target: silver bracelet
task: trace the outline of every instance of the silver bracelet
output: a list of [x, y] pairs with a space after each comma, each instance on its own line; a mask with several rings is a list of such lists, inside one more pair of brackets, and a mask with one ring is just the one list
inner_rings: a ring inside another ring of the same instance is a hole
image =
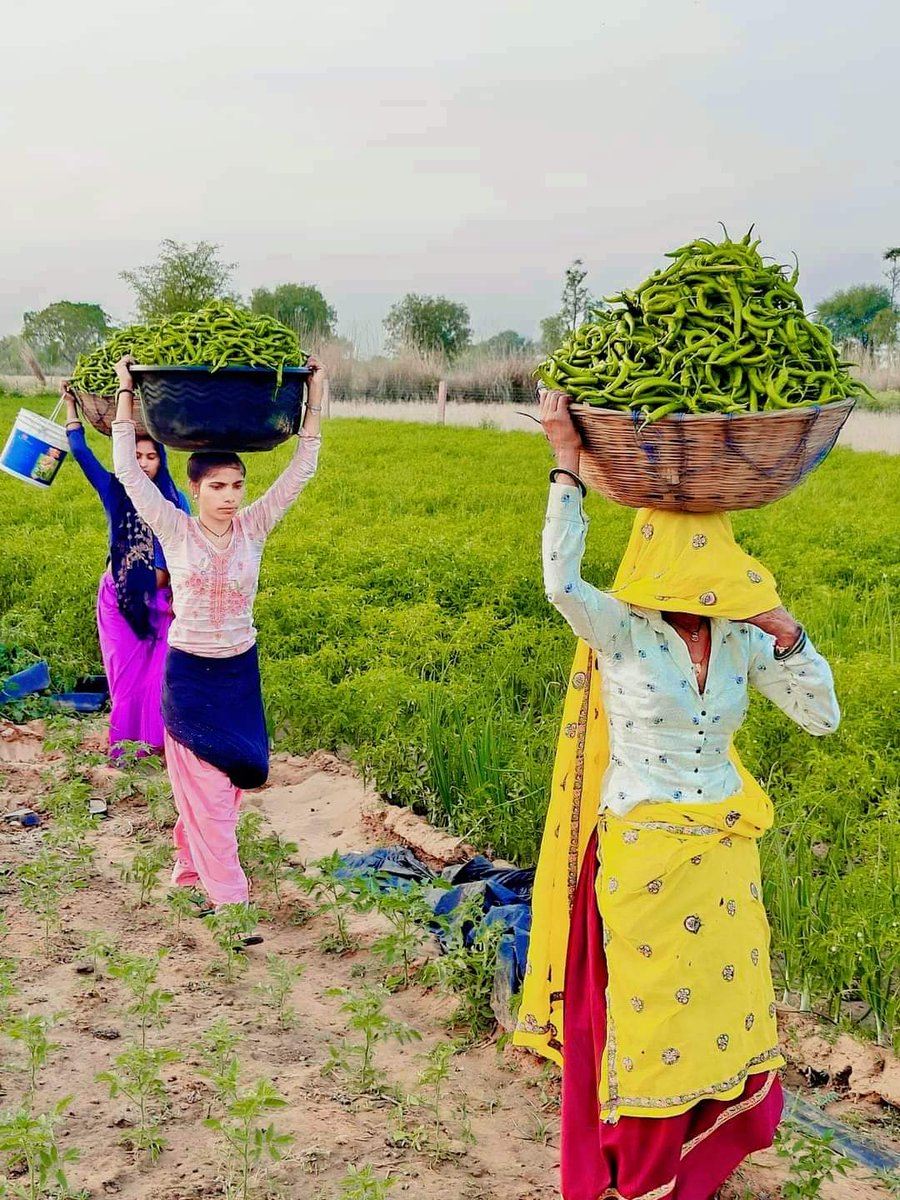
[[306, 406], [306, 411], [316, 413], [318, 413], [322, 411], [321, 407], [314, 407], [308, 404]]
[[558, 475], [563, 474], [568, 476], [575, 481], [581, 493], [582, 498], [586, 498], [588, 489], [584, 482], [576, 472], [562, 468], [555, 468], [550, 471], [549, 476], [551, 484], [557, 482]]
[[773, 652], [775, 660], [779, 662], [783, 662], [792, 657], [803, 649], [807, 642], [807, 635], [805, 630], [801, 625], [799, 634], [792, 645], [782, 651], [778, 649], [777, 642]]

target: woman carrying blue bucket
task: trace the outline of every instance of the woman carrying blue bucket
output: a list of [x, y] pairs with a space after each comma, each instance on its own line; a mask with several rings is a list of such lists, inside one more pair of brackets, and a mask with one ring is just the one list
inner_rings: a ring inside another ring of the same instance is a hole
[[[108, 738], [112, 759], [122, 755], [122, 743], [139, 743], [156, 752], [165, 744], [161, 699], [168, 630], [173, 618], [169, 576], [162, 548], [146, 522], [140, 517], [120, 481], [97, 458], [87, 444], [73, 393], [64, 382], [61, 389], [67, 408], [66, 432], [70, 451], [104, 506], [109, 530], [109, 558], [99, 586], [96, 609], [99, 643], [112, 699]], [[136, 440], [136, 462], [144, 476], [154, 484], [159, 494], [185, 512], [190, 512], [188, 501], [172, 481], [163, 447], [145, 435]]]

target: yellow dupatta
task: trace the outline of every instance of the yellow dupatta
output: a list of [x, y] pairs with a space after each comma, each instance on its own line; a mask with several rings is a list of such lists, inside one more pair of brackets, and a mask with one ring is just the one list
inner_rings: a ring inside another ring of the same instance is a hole
[[[742, 791], [724, 803], [691, 806], [647, 800], [622, 818], [598, 810], [609, 751], [599, 661], [587, 643], [579, 640], [569, 680], [534, 891], [532, 933], [515, 1042], [563, 1064], [564, 983], [571, 908], [586, 848], [595, 829], [599, 838], [597, 888], [610, 979], [607, 994], [607, 1041], [601, 1073], [600, 1111], [608, 1121], [623, 1115], [674, 1115], [709, 1095], [725, 1101], [740, 1094], [747, 1074], [780, 1066], [768, 954], [768, 929], [761, 901], [757, 840], [773, 821], [771, 802], [731, 748]], [[637, 608], [685, 612], [741, 620], [780, 605], [773, 575], [736, 545], [727, 515], [639, 511], [610, 594]]]

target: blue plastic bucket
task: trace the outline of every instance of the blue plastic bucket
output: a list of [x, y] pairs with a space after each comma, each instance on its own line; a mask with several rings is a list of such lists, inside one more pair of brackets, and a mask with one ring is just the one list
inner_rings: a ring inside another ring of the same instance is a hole
[[18, 415], [0, 458], [0, 469], [25, 482], [44, 489], [49, 488], [65, 458], [68, 450], [65, 428], [54, 421], [23, 408]]
[[41, 660], [0, 682], [0, 704], [6, 703], [17, 700], [26, 695], [45, 690], [50, 686], [50, 674], [48, 665], [46, 661]]

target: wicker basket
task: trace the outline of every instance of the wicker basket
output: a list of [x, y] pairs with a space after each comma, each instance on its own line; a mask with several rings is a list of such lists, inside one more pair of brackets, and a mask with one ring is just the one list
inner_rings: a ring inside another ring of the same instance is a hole
[[819, 407], [730, 415], [675, 414], [642, 428], [642, 417], [576, 403], [569, 408], [583, 443], [579, 473], [589, 487], [626, 506], [690, 512], [709, 512], [756, 508], [779, 499], [796, 487], [829, 453], [856, 401], [850, 399]]
[[[82, 392], [75, 390], [75, 394], [83, 414], [92, 426], [104, 436], [111, 437], [111, 423], [115, 418], [116, 406], [117, 402], [115, 396], [105, 396]], [[148, 436], [146, 426], [136, 413], [135, 418], [136, 435], [141, 436]], [[136, 404], [134, 408], [138, 409], [140, 405]]]

